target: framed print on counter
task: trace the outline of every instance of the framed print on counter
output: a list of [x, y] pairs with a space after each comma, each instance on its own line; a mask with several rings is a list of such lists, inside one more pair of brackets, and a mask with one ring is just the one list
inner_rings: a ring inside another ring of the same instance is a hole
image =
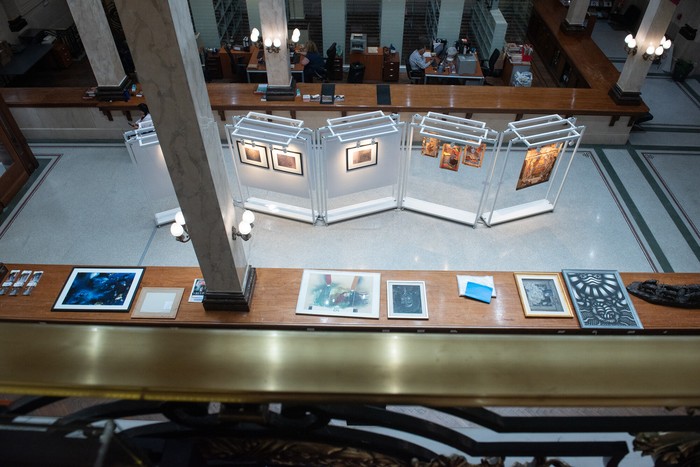
[[523, 308], [526, 317], [571, 318], [573, 317], [572, 307], [562, 281], [558, 273], [515, 273], [514, 276]]
[[267, 153], [267, 147], [248, 143], [238, 140], [237, 143], [240, 161], [245, 164], [256, 166], [263, 168], [269, 168]]
[[53, 308], [54, 311], [95, 311], [128, 312], [143, 274], [145, 268], [86, 268], [78, 267], [73, 269], [64, 286]]
[[132, 318], [162, 318], [173, 319], [176, 317], [185, 288], [145, 287], [141, 290], [131, 315]]
[[425, 282], [421, 281], [387, 281], [387, 296], [388, 318], [407, 319], [429, 319], [428, 312]]
[[618, 272], [614, 270], [574, 270], [566, 269], [562, 272], [582, 328], [607, 329], [644, 329]]
[[272, 148], [272, 165], [274, 170], [279, 171], [286, 172], [303, 176], [302, 157], [301, 153]]
[[371, 143], [346, 149], [346, 171], [350, 171], [378, 164], [377, 163], [378, 142]]
[[296, 314], [379, 319], [380, 293], [380, 273], [338, 271], [304, 270], [296, 310]]

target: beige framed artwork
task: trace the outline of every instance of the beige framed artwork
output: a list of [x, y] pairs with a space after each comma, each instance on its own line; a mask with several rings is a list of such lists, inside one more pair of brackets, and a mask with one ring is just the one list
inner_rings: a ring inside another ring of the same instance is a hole
[[142, 287], [131, 317], [134, 318], [147, 318], [172, 319], [176, 318], [180, 303], [184, 292], [184, 288]]
[[514, 273], [515, 280], [525, 315], [527, 317], [568, 318], [573, 318], [572, 306], [562, 280], [558, 273]]

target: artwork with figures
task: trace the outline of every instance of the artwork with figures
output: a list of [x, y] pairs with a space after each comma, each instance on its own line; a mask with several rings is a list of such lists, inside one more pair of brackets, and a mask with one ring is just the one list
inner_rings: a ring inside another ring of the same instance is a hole
[[463, 164], [473, 167], [480, 168], [482, 165], [485, 152], [487, 144], [483, 143], [478, 147], [467, 145], [464, 149]]
[[582, 328], [609, 329], [642, 329], [642, 325], [624, 286], [618, 272], [613, 270], [563, 270], [562, 272]]
[[237, 145], [239, 153], [239, 158], [242, 163], [265, 168], [269, 168], [267, 153], [267, 148], [263, 146], [259, 146], [249, 143], [244, 143], [241, 141], [237, 141]]
[[346, 149], [346, 170], [349, 171], [377, 164], [377, 157], [378, 143], [372, 143]]
[[289, 151], [285, 151], [280, 149], [272, 149], [272, 161], [273, 169], [279, 171], [286, 172], [303, 176], [302, 157], [301, 153]]
[[442, 148], [442, 151], [440, 163], [440, 168], [442, 168], [454, 171], [459, 171], [459, 165], [463, 148], [459, 146], [449, 143], [445, 143]]
[[388, 318], [415, 319], [428, 319], [428, 312], [425, 286], [425, 282], [421, 281], [387, 281], [387, 296]]
[[304, 270], [296, 310], [296, 314], [304, 314], [330, 316], [364, 318], [379, 318], [380, 274], [361, 272]]
[[421, 154], [427, 156], [437, 158], [438, 154], [440, 142], [437, 138], [427, 137], [423, 137], [422, 142]]
[[517, 190], [543, 183], [548, 181], [550, 177], [562, 147], [562, 143], [554, 143], [540, 147], [528, 149], [521, 170], [516, 187]]
[[563, 284], [558, 274], [542, 273], [515, 273], [515, 278], [525, 315], [529, 317], [573, 318], [572, 309], [564, 288]]

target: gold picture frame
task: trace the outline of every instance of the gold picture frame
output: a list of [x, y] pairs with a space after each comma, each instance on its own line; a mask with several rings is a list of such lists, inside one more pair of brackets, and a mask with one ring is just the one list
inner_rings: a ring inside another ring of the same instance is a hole
[[445, 143], [442, 147], [440, 162], [440, 168], [454, 171], [458, 171], [462, 153], [464, 149], [460, 146], [449, 143]]
[[428, 137], [423, 137], [422, 139], [421, 154], [430, 157], [437, 158], [440, 146], [440, 142], [438, 138]]
[[130, 318], [175, 319], [184, 293], [184, 288], [145, 287], [144, 286], [141, 290]]
[[531, 148], [527, 151], [516, 186], [516, 190], [518, 190], [543, 183], [548, 181], [563, 147], [562, 143], [554, 143], [537, 148]]
[[573, 308], [563, 281], [559, 273], [549, 273], [519, 272], [514, 274], [516, 284], [525, 315], [527, 317], [566, 318], [573, 318]]

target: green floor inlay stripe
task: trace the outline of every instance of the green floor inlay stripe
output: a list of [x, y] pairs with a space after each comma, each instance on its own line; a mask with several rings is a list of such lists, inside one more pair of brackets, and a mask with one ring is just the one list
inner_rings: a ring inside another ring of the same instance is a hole
[[693, 234], [684, 222], [663, 190], [647, 166], [637, 152], [631, 147], [627, 149], [631, 155], [633, 160], [648, 183], [671, 218], [673, 222], [699, 261], [700, 259], [700, 247]]
[[642, 235], [651, 249], [663, 272], [674, 272], [672, 267], [644, 219], [629, 193], [624, 186], [601, 147], [594, 148], [598, 157], [619, 194], [638, 227]]

